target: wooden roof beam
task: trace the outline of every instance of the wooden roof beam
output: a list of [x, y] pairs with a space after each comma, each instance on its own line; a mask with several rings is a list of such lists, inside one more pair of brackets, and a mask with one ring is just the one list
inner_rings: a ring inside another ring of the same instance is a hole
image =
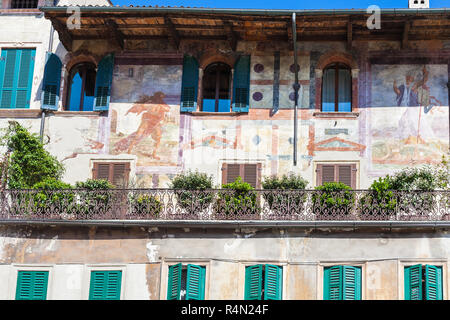
[[353, 24], [351, 20], [347, 22], [347, 50], [350, 51], [352, 50], [353, 44]]
[[180, 43], [180, 38], [179, 34], [174, 25], [171, 19], [167, 16], [165, 16], [164, 19], [166, 26], [167, 24], [167, 29], [169, 37], [169, 38], [177, 50], [179, 49]]
[[236, 51], [237, 45], [237, 36], [233, 29], [231, 22], [227, 21], [223, 21], [224, 28], [226, 33], [226, 36], [230, 46], [233, 51]]
[[112, 20], [109, 19], [105, 21], [105, 25], [107, 26], [108, 31], [110, 35], [110, 37], [112, 37], [121, 49], [122, 50], [124, 50], [124, 35], [118, 29], [118, 27], [116, 23]]
[[407, 21], [405, 21], [402, 38], [401, 48], [403, 49], [407, 49], [409, 46], [409, 30], [410, 32], [411, 23], [408, 19]]
[[64, 24], [60, 22], [60, 21], [56, 19], [52, 19], [52, 23], [55, 30], [58, 32], [59, 38], [61, 42], [67, 51], [72, 51], [73, 38], [72, 37], [68, 31], [68, 30]]

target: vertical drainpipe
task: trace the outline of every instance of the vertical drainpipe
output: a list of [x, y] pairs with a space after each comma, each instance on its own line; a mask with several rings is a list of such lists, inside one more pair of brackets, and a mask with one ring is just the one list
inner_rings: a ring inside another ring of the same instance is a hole
[[295, 11], [292, 15], [292, 35], [293, 41], [294, 59], [295, 81], [293, 86], [294, 90], [294, 102], [295, 100], [294, 109], [294, 129], [293, 150], [293, 165], [296, 166], [297, 164], [297, 116], [298, 96], [298, 92], [300, 87], [298, 79], [297, 46], [296, 23], [296, 16]]
[[[48, 53], [51, 53], [53, 48], [53, 41], [54, 29], [52, 24], [51, 23], [49, 39], [49, 44], [47, 53], [45, 58], [44, 71], [44, 77], [45, 75], [45, 66], [47, 62], [48, 56], [49, 56]], [[43, 137], [45, 122], [45, 118], [46, 114], [45, 109], [42, 109], [41, 117], [40, 132], [40, 138], [41, 142], [43, 141]], [[43, 101], [40, 102], [43, 103]]]

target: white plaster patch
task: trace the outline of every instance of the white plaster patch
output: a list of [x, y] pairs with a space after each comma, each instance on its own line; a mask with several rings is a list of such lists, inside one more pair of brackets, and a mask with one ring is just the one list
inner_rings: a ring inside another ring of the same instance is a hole
[[158, 255], [160, 246], [158, 245], [152, 245], [152, 243], [151, 241], [147, 243], [146, 248], [147, 248], [146, 252], [149, 262], [157, 262], [158, 260]]
[[52, 239], [45, 249], [46, 250], [50, 251], [54, 251], [56, 250], [55, 246], [56, 248], [56, 244], [58, 237], [59, 236], [56, 236], [52, 238]]
[[237, 249], [240, 245], [241, 243], [241, 239], [237, 239], [229, 241], [224, 244], [224, 251], [226, 254], [231, 253]]

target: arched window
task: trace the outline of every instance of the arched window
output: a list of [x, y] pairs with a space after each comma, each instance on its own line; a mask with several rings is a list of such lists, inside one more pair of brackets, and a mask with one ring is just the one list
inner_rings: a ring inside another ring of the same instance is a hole
[[205, 69], [202, 80], [203, 94], [202, 111], [207, 112], [230, 112], [231, 100], [230, 102], [231, 68], [227, 64], [218, 62], [208, 65]]
[[327, 66], [323, 71], [322, 88], [322, 112], [352, 112], [352, 81], [351, 70], [347, 65], [340, 63], [334, 63]]
[[93, 111], [95, 95], [96, 68], [95, 64], [88, 62], [83, 62], [72, 67], [69, 74], [68, 87], [68, 92], [66, 105], [66, 109], [70, 111]]

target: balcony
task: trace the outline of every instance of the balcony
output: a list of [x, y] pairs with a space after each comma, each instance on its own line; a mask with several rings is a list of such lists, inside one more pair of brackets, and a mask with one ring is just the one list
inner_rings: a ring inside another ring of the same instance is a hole
[[118, 189], [102, 190], [69, 189], [65, 190], [5, 190], [0, 192], [0, 223], [59, 223], [124, 224], [180, 225], [253, 226], [265, 225], [270, 226], [306, 226], [383, 225], [404, 224], [429, 226], [438, 224], [450, 226], [450, 191], [392, 191], [381, 195], [369, 190], [357, 190], [334, 192], [326, 192], [314, 190], [255, 190], [243, 193], [234, 190], [216, 189], [200, 191], [173, 189]]

